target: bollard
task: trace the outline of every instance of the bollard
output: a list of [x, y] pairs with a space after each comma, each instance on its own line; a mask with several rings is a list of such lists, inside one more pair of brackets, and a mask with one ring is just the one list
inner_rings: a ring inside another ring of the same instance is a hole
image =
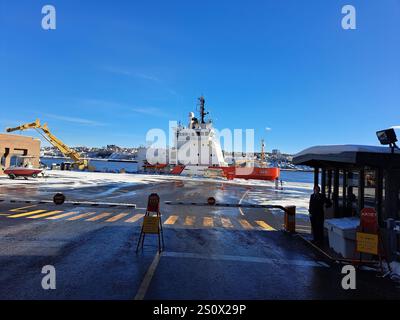
[[296, 231], [296, 206], [286, 206], [285, 208], [284, 223], [284, 227], [285, 231], [292, 233], [295, 233]]

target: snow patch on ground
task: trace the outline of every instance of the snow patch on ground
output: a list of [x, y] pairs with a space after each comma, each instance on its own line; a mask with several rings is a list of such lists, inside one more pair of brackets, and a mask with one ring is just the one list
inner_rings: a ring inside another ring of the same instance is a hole
[[[211, 178], [183, 176], [165, 175], [133, 174], [124, 174], [93, 172], [65, 171], [47, 171], [44, 177], [39, 177], [35, 179], [31, 178], [27, 180], [20, 178], [13, 180], [10, 179], [6, 176], [0, 176], [0, 185], [27, 185], [31, 184], [38, 185], [64, 186], [69, 184], [72, 187], [80, 187], [98, 185], [104, 185], [112, 183], [147, 184], [174, 181], [196, 181], [247, 186], [254, 186], [275, 188], [275, 183], [271, 181], [245, 180], [240, 179], [228, 180]], [[285, 188], [290, 188], [296, 190], [312, 189], [312, 184], [291, 182], [283, 184]]]
[[400, 281], [400, 263], [395, 261], [394, 261], [390, 263], [390, 266], [392, 271], [392, 275], [393, 275], [398, 279], [396, 280]]
[[307, 183], [285, 182], [282, 189], [275, 189], [275, 181], [243, 180], [241, 179], [229, 180], [218, 178], [193, 177], [185, 176], [165, 175], [143, 174], [125, 174], [109, 173], [49, 170], [45, 172], [45, 177], [31, 178], [27, 180], [20, 178], [12, 180], [5, 176], [0, 176], [0, 186], [4, 188], [18, 188], [18, 186], [23, 186], [28, 189], [40, 187], [48, 192], [52, 189], [58, 189], [69, 190], [77, 188], [109, 186], [110, 185], [117, 185], [99, 194], [105, 196], [113, 192], [115, 188], [122, 188], [127, 186], [157, 184], [171, 182], [199, 182], [210, 183], [220, 185], [229, 185], [242, 186], [248, 188], [247, 196], [243, 199], [243, 203], [251, 203], [273, 205], [295, 205], [297, 208], [296, 212], [299, 214], [308, 215], [308, 206], [309, 196], [312, 191], [312, 183]]
[[85, 172], [69, 171], [47, 171], [44, 177], [30, 178], [27, 180], [20, 178], [12, 180], [5, 176], [0, 176], [0, 185], [10, 185], [14, 186], [23, 185], [37, 185], [57, 188], [61, 187], [72, 188], [98, 185], [97, 186], [112, 184], [145, 184], [162, 182], [167, 180], [150, 175], [117, 174], [111, 173]]

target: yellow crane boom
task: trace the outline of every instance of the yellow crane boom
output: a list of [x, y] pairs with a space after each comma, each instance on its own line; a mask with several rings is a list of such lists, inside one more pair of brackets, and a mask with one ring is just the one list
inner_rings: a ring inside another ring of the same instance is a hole
[[74, 166], [81, 170], [88, 169], [88, 160], [81, 158], [80, 154], [76, 151], [70, 148], [59, 139], [51, 133], [46, 123], [41, 126], [39, 118], [34, 122], [25, 124], [12, 128], [7, 128], [6, 131], [9, 132], [19, 131], [31, 129], [35, 129], [50, 143], [55, 147], [62, 153], [67, 157], [71, 158], [74, 162]]

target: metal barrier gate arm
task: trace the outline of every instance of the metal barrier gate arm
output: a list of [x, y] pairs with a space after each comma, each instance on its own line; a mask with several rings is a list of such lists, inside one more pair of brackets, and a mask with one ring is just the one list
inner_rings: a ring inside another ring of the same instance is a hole
[[213, 197], [209, 198], [207, 203], [189, 202], [183, 202], [165, 201], [164, 203], [167, 205], [178, 205], [197, 206], [220, 207], [243, 208], [255, 208], [278, 209], [284, 211], [284, 230], [291, 233], [295, 233], [296, 225], [296, 221], [295, 217], [296, 213], [296, 206], [289, 206], [285, 207], [280, 205], [269, 205], [247, 204], [243, 204], [221, 203], [217, 203]]

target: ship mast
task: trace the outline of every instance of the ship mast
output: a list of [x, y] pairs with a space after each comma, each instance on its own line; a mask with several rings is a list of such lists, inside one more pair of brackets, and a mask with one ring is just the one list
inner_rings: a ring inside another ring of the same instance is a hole
[[261, 159], [260, 164], [261, 162], [261, 167], [265, 167], [266, 166], [265, 155], [265, 146], [264, 139], [262, 139], [261, 142]]
[[262, 139], [261, 142], [261, 161], [264, 162], [265, 160], [265, 152], [264, 147], [265, 149], [264, 139]]
[[204, 117], [205, 119], [205, 117], [208, 113], [209, 112], [205, 112], [205, 100], [203, 96], [199, 97], [201, 98], [198, 98], [200, 106], [200, 115], [201, 123], [204, 124], [205, 122]]

